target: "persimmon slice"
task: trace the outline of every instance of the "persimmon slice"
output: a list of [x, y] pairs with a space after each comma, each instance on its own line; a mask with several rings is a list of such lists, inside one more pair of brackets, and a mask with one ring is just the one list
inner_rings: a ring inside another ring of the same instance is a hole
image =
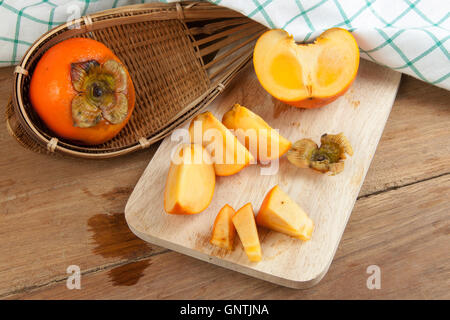
[[308, 216], [298, 204], [276, 185], [267, 193], [256, 218], [257, 225], [286, 234], [290, 236], [304, 240], [309, 240], [313, 231], [314, 225], [313, 221]]
[[214, 224], [211, 238], [210, 243], [219, 247], [231, 250], [233, 249], [233, 245], [236, 232], [232, 219], [235, 213], [234, 209], [230, 206], [227, 203], [219, 212], [216, 217]]
[[254, 161], [254, 158], [246, 148], [229, 129], [222, 124], [211, 112], [207, 111], [193, 118], [190, 125], [189, 130], [191, 142], [203, 145], [210, 153], [213, 159], [215, 171], [218, 176], [229, 176], [237, 173]]
[[259, 116], [248, 109], [236, 103], [232, 108], [223, 115], [222, 122], [228, 129], [233, 129], [235, 134], [241, 143], [252, 153], [254, 157], [263, 162], [271, 161], [280, 157], [289, 150], [291, 146], [291, 142], [282, 136]]
[[326, 31], [319, 36], [314, 43], [298, 44], [294, 41], [293, 37], [283, 30], [277, 29], [268, 31], [259, 38], [255, 46], [254, 55], [254, 66], [256, 74], [262, 86], [274, 97], [284, 102], [298, 107], [313, 108], [322, 106], [334, 100], [346, 91], [356, 76], [359, 65], [359, 49], [355, 39], [348, 31], [338, 28], [334, 28]]
[[253, 210], [251, 203], [247, 203], [234, 214], [232, 221], [235, 227], [245, 251], [247, 255], [249, 260], [253, 262], [259, 262], [262, 258], [261, 247], [260, 243]]
[[199, 213], [207, 208], [211, 201], [214, 193], [215, 183], [215, 173], [211, 158], [206, 150], [200, 144], [182, 144], [176, 151], [172, 160], [167, 177], [164, 195], [164, 208], [167, 213], [174, 214], [194, 214]]

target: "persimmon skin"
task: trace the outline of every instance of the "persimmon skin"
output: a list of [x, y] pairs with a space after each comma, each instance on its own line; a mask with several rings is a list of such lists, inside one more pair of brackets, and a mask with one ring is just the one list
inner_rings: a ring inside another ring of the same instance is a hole
[[311, 109], [321, 108], [322, 107], [327, 105], [336, 100], [348, 91], [348, 90], [351, 86], [353, 84], [354, 80], [353, 80], [343, 89], [337, 94], [333, 96], [325, 98], [322, 98], [312, 97], [297, 101], [291, 101], [279, 100], [282, 101], [282, 102], [298, 108]]
[[118, 124], [112, 124], [103, 119], [95, 126], [87, 128], [80, 128], [73, 125], [71, 106], [72, 99], [79, 93], [73, 88], [70, 72], [72, 63], [95, 60], [101, 64], [112, 59], [122, 64], [119, 58], [108, 48], [103, 44], [93, 39], [79, 38], [73, 38], [61, 42], [53, 46], [41, 57], [32, 75], [29, 95], [33, 108], [47, 126], [51, 130], [58, 136], [80, 144], [91, 145], [101, 144], [113, 138], [127, 123], [134, 109], [135, 99], [135, 90], [130, 76], [128, 72], [128, 87], [125, 93], [128, 99], [128, 114], [124, 121]]

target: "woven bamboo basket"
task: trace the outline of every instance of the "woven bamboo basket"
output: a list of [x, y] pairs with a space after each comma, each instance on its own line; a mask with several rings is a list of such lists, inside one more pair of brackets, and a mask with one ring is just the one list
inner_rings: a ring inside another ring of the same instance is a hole
[[[109, 10], [86, 16], [59, 26], [51, 30], [38, 39], [29, 49], [15, 70], [13, 94], [11, 101], [6, 109], [6, 121], [9, 132], [24, 146], [34, 151], [50, 153], [61, 153], [84, 158], [107, 158], [119, 156], [145, 148], [166, 136], [175, 128], [201, 111], [226, 87], [233, 78], [251, 59], [255, 41], [267, 28], [232, 10], [204, 2], [179, 2], [167, 4], [157, 3], [136, 5]], [[41, 56], [54, 44], [72, 37], [85, 37], [94, 39], [105, 44], [121, 59], [128, 69], [136, 89], [136, 105], [129, 122], [115, 138], [101, 145], [91, 146], [78, 145], [70, 141], [56, 137], [42, 122], [32, 108], [29, 98], [29, 84], [34, 69]]]

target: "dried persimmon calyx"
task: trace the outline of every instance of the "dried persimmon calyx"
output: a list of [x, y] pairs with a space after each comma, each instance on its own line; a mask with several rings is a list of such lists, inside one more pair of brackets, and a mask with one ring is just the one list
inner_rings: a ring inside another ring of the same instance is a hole
[[288, 150], [287, 156], [289, 161], [298, 167], [303, 168], [307, 168], [309, 167], [314, 153], [318, 150], [318, 146], [315, 142], [310, 139], [303, 139], [294, 143], [289, 151]]
[[79, 93], [72, 99], [72, 118], [74, 127], [86, 128], [94, 126], [103, 119], [112, 124], [120, 124], [127, 118], [128, 112], [128, 100], [126, 95], [126, 91], [128, 86], [128, 77], [124, 66], [115, 60], [108, 60], [102, 65], [95, 60], [90, 60], [71, 64], [71, 78], [73, 87]]
[[95, 60], [90, 60], [82, 62], [76, 63], [72, 63], [70, 72], [72, 84], [75, 90], [79, 92], [84, 92], [89, 81], [87, 81], [88, 75], [93, 74], [94, 69], [96, 69], [101, 65]]
[[103, 117], [111, 123], [116, 124], [120, 123], [126, 119], [128, 108], [128, 101], [126, 96], [122, 93], [116, 93], [114, 96], [115, 103], [108, 106], [101, 107]]
[[72, 103], [72, 113], [73, 125], [77, 127], [84, 128], [90, 127], [94, 126], [101, 120], [102, 116], [101, 110], [96, 106], [89, 103], [84, 95], [79, 94], [73, 98]]
[[297, 167], [304, 168], [310, 168], [323, 173], [329, 172], [333, 175], [337, 174], [343, 171], [344, 167], [344, 159], [346, 159], [346, 154], [353, 156], [353, 150], [347, 138], [341, 133], [336, 135], [326, 134], [322, 135], [320, 148], [315, 142], [310, 139], [302, 139], [294, 143], [287, 155], [288, 160]]
[[121, 92], [126, 91], [127, 87], [128, 78], [125, 69], [121, 64], [114, 60], [107, 60], [102, 66], [102, 68], [103, 72], [107, 73], [113, 76], [114, 78], [114, 87], [116, 92]]

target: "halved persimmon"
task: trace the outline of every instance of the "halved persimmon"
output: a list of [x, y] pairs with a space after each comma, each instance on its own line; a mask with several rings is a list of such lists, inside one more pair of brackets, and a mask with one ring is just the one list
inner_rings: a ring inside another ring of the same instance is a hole
[[100, 144], [113, 138], [127, 123], [133, 111], [135, 102], [135, 90], [129, 74], [125, 66], [113, 52], [103, 44], [92, 39], [82, 38], [72, 38], [61, 42], [50, 48], [39, 61], [32, 75], [29, 95], [33, 107], [47, 127], [60, 137], [83, 144], [90, 145]]
[[338, 28], [332, 28], [321, 34], [314, 43], [298, 44], [294, 41], [293, 37], [283, 30], [277, 29], [267, 31], [259, 38], [255, 46], [253, 60], [256, 74], [262, 86], [274, 97], [290, 105], [303, 108], [316, 108], [332, 102], [344, 93], [355, 79], [359, 65], [359, 48], [352, 34], [346, 30]]

